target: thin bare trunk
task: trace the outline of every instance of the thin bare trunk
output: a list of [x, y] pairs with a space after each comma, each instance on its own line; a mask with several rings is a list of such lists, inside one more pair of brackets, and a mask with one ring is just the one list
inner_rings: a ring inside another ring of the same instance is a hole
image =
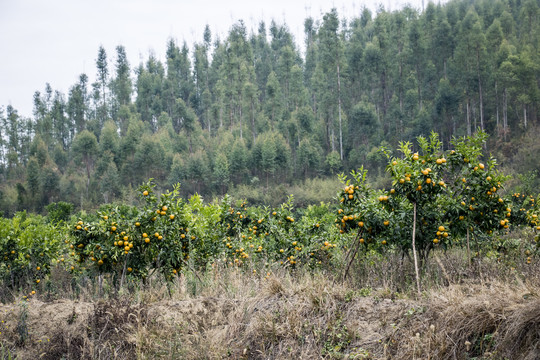
[[[362, 234], [362, 230], [359, 230], [356, 237], [355, 237], [353, 247], [350, 247], [350, 248], [346, 255], [345, 262], [347, 262], [347, 265], [343, 275], [343, 281], [345, 280], [348, 274], [349, 270], [361, 244], [359, 240], [360, 240]], [[350, 260], [349, 256], [351, 256]]]
[[240, 134], [240, 138], [243, 139], [242, 120], [242, 100], [243, 102], [242, 96], [240, 96], [239, 107], [238, 105], [239, 116], [239, 120]]
[[412, 246], [414, 261], [416, 280], [418, 295], [420, 298], [421, 294], [419, 276], [418, 260], [417, 257], [415, 240], [416, 224], [416, 203], [414, 203], [413, 206], [413, 223], [412, 242]]
[[506, 137], [508, 130], [508, 119], [507, 110], [508, 112], [507, 99], [508, 95], [507, 94], [507, 90], [508, 89], [504, 88], [503, 93], [503, 129], [504, 139], [506, 142]]
[[337, 72], [338, 92], [338, 106], [339, 126], [339, 131], [340, 151], [340, 159], [343, 160], [343, 148], [342, 123], [341, 106], [341, 102], [340, 81], [340, 67], [338, 62], [337, 68]]
[[331, 138], [332, 152], [335, 151], [335, 140], [334, 123], [333, 119], [331, 119]]
[[467, 96], [466, 105], [466, 112], [467, 130], [467, 135], [470, 136], [472, 135], [471, 126], [470, 106], [470, 101], [468, 97]]
[[500, 127], [499, 129], [500, 124], [499, 107], [498, 88], [498, 84], [499, 83], [495, 82], [495, 95], [496, 113], [496, 125], [497, 131], [500, 131]]
[[119, 289], [121, 289], [123, 285], [125, 278], [126, 272], [127, 260], [127, 256], [125, 256], [124, 264], [123, 265], [123, 269], [122, 271], [120, 284]]
[[482, 83], [480, 73], [480, 64], [479, 66], [480, 60], [479, 61], [480, 56], [478, 48], [476, 52], [477, 58], [477, 74], [478, 78], [479, 94], [479, 100], [480, 120], [480, 126], [482, 131], [484, 131], [484, 121], [483, 104], [483, 100]]
[[469, 233], [469, 229], [467, 226], [467, 237], [466, 235], [467, 242], [467, 253], [469, 265], [469, 268], [471, 268], [471, 261], [470, 248], [470, 244], [469, 240], [470, 238]]
[[481, 80], [479, 79], [479, 101], [480, 119], [480, 126], [482, 131], [484, 131], [484, 121], [483, 102], [483, 97]]
[[252, 130], [253, 142], [255, 142], [256, 138], [255, 119], [255, 114], [254, 99], [252, 99], [251, 102], [251, 120]]

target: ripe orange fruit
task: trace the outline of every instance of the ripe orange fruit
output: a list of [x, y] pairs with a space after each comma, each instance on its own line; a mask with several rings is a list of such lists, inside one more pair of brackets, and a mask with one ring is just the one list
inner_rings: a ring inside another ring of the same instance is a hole
[[174, 220], [175, 216], [175, 214], [174, 216], [173, 214], [169, 216], [170, 220]]
[[143, 193], [143, 196], [148, 196], [149, 192], [148, 194], [148, 191], [145, 190]]
[[144, 239], [145, 243], [150, 243], [150, 239], [148, 238], [146, 238]]

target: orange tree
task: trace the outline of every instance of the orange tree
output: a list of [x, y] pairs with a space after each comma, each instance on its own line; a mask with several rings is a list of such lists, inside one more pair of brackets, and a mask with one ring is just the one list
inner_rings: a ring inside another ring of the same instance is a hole
[[520, 224], [532, 227], [535, 234], [533, 243], [526, 244], [524, 253], [527, 257], [527, 263], [530, 264], [532, 260], [532, 255], [538, 255], [540, 252], [540, 208], [538, 204], [540, 200], [540, 195], [538, 195], [536, 199], [531, 195], [527, 195], [519, 193], [515, 193], [510, 197], [511, 203], [511, 208], [516, 210], [511, 212], [510, 223], [512, 225]]
[[189, 252], [192, 247], [192, 239], [183, 210], [185, 203], [178, 195], [179, 189], [177, 185], [172, 191], [158, 195], [154, 191], [155, 186], [151, 181], [139, 187], [138, 191], [143, 203], [141, 209], [122, 205], [116, 206], [111, 205], [103, 206], [96, 214], [81, 218], [71, 228], [73, 240], [70, 246], [76, 262], [81, 264], [85, 263], [88, 270], [101, 275], [106, 274], [112, 275], [115, 283], [121, 285], [126, 276], [136, 277], [146, 279], [152, 272], [159, 271], [167, 280], [171, 280], [181, 269], [189, 258]]
[[374, 191], [365, 184], [366, 172], [352, 173], [352, 179], [341, 178], [345, 185], [340, 194], [340, 205], [336, 221], [344, 233], [357, 228], [358, 242], [381, 249], [382, 245], [399, 248], [405, 255], [412, 252], [415, 265], [417, 285], [419, 291], [419, 269], [426, 261], [433, 247], [449, 248], [459, 242], [472, 228], [477, 236], [483, 239], [495, 230], [508, 228], [511, 215], [509, 201], [498, 195], [506, 177], [496, 171], [495, 159], [489, 159], [487, 166], [480, 162], [485, 134], [480, 132], [474, 136], [452, 141], [455, 149], [450, 151], [443, 151], [438, 135], [434, 133], [427, 139], [423, 137], [417, 137], [419, 152], [414, 152], [410, 143], [401, 143], [399, 148], [400, 156], [392, 156], [388, 150], [383, 150], [388, 159], [387, 170], [392, 179], [392, 188], [387, 191]]
[[295, 267], [300, 264], [320, 265], [329, 264], [334, 249], [337, 245], [337, 232], [328, 226], [331, 216], [327, 205], [311, 206], [303, 211], [295, 210], [292, 195], [287, 202], [276, 208], [272, 209], [265, 207], [248, 207], [245, 201], [238, 201], [234, 203], [229, 197], [225, 197], [222, 203], [222, 213], [218, 227], [222, 233], [225, 259], [229, 264], [241, 265], [251, 261], [259, 261], [263, 263], [274, 262], [289, 267]]
[[497, 164], [495, 158], [488, 158], [484, 165], [482, 149], [487, 137], [486, 133], [480, 132], [472, 137], [454, 139], [453, 143], [454, 149], [448, 152], [448, 170], [446, 174], [447, 180], [451, 189], [451, 197], [445, 210], [445, 221], [451, 226], [456, 239], [465, 238], [470, 260], [470, 239], [472, 234], [473, 240], [482, 242], [490, 238], [495, 230], [509, 229], [512, 208], [510, 200], [501, 194], [503, 185], [508, 178], [496, 169]]
[[398, 216], [394, 209], [403, 207], [402, 199], [395, 197], [395, 188], [388, 192], [372, 190], [367, 183], [367, 171], [360, 167], [359, 172], [352, 170], [350, 178], [340, 175], [340, 179], [344, 186], [338, 195], [339, 203], [335, 224], [340, 234], [354, 233], [353, 243], [346, 245], [348, 249], [345, 259], [346, 263], [344, 278], [347, 275], [350, 265], [360, 249], [381, 251], [386, 248], [392, 248], [399, 246], [398, 242], [402, 239], [402, 232], [407, 228], [402, 218]]
[[40, 282], [50, 273], [51, 266], [55, 263], [64, 261], [64, 257], [62, 252], [65, 235], [62, 226], [49, 223], [42, 217], [38, 215], [29, 215], [24, 212], [19, 212], [11, 219], [0, 218], [0, 254], [1, 258], [0, 265], [0, 277], [3, 281], [4, 286], [11, 289], [26, 288], [38, 289], [44, 283]]

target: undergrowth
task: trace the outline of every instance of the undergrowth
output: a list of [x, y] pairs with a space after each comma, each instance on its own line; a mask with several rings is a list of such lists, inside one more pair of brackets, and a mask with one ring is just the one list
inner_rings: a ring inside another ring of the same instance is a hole
[[534, 359], [540, 348], [540, 273], [536, 260], [529, 264], [524, 261], [484, 257], [474, 258], [470, 266], [463, 250], [436, 253], [425, 268], [421, 284], [423, 291], [419, 298], [416, 293], [413, 268], [409, 260], [392, 254], [363, 254], [354, 262], [347, 278], [343, 279], [340, 269], [286, 269], [282, 267], [240, 268], [216, 265], [203, 272], [187, 272], [169, 285], [158, 278], [149, 280], [146, 284], [128, 283], [117, 293], [105, 280], [101, 295], [92, 279], [76, 279], [58, 269], [52, 270], [50, 290], [22, 303], [7, 304], [0, 306], [0, 349], [1, 359], [211, 359], [221, 358], [242, 359], [473, 359]]

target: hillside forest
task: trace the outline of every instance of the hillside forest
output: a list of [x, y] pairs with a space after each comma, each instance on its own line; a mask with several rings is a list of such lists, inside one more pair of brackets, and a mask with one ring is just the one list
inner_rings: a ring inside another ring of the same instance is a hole
[[304, 39], [295, 39], [287, 25], [273, 21], [250, 28], [241, 19], [220, 39], [207, 24], [202, 40], [192, 44], [168, 38], [164, 62], [151, 52], [141, 64], [129, 64], [126, 48], [120, 44], [114, 49], [97, 48], [94, 83], [90, 83], [88, 74], [80, 74], [66, 94], [53, 89], [54, 79], [33, 95], [34, 105], [32, 117], [21, 116], [13, 106], [0, 107], [0, 214], [7, 217], [20, 210], [40, 212], [51, 202], [66, 201], [81, 209], [95, 208], [103, 202], [132, 202], [133, 189], [152, 178], [161, 189], [180, 182], [182, 195], [197, 193], [210, 199], [228, 193], [254, 203], [281, 202], [295, 188], [300, 204], [327, 200], [321, 186], [336, 179], [336, 174], [365, 166], [383, 188], [388, 181], [384, 176], [385, 158], [379, 148], [396, 148], [399, 143], [437, 132], [445, 149], [451, 148], [451, 139], [483, 131], [490, 135], [484, 150], [495, 155], [507, 173], [514, 173], [513, 187], [537, 188], [540, 144], [538, 138], [540, 98], [540, 0], [451, 0], [444, 4], [428, 3], [423, 11], [407, 6], [390, 12], [381, 6], [374, 13], [365, 7], [348, 19], [334, 9], [318, 17], [304, 19]]

